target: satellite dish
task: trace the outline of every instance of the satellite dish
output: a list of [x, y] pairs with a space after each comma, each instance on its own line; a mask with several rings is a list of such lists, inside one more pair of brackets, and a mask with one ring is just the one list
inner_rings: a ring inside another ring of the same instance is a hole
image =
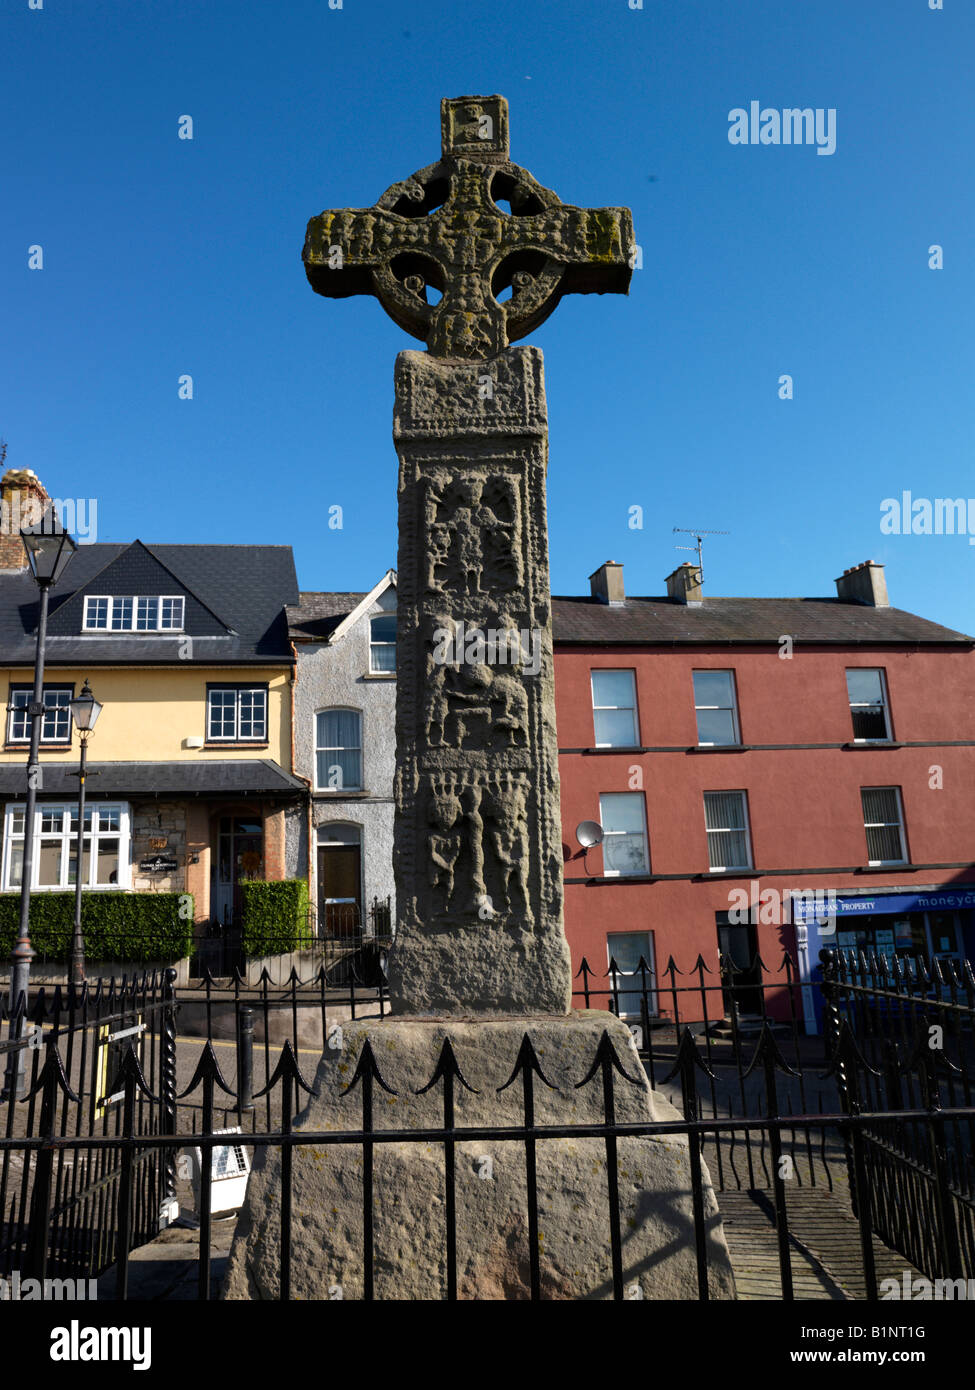
[[591, 848], [602, 843], [604, 837], [602, 828], [597, 822], [590, 820], [583, 820], [576, 828], [576, 837], [579, 844], [585, 849]]

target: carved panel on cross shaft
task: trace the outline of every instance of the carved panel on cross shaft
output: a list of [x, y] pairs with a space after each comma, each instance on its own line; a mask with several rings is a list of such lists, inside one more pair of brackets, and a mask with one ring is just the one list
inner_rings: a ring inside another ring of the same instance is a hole
[[504, 475], [481, 477], [469, 474], [451, 480], [429, 480], [426, 493], [427, 574], [425, 586], [428, 592], [472, 596], [519, 589], [523, 582], [521, 503], [515, 481]]
[[448, 774], [430, 781], [427, 802], [428, 850], [428, 883], [433, 917], [469, 917], [485, 923], [514, 919], [530, 929], [534, 921], [529, 890], [528, 782], [521, 776], [496, 776], [470, 782]]

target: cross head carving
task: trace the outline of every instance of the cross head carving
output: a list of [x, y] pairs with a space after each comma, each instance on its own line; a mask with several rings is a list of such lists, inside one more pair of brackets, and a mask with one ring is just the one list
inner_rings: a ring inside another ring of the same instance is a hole
[[549, 316], [565, 293], [627, 293], [635, 245], [630, 210], [623, 208], [584, 209], [564, 204], [524, 169], [508, 161], [508, 102], [498, 96], [445, 99], [441, 102], [442, 159], [389, 188], [373, 208], [329, 210], [309, 220], [303, 254], [306, 275], [315, 292], [335, 298], [371, 293], [400, 327], [426, 343], [431, 354], [442, 358], [479, 359], [490, 357], [532, 331]]

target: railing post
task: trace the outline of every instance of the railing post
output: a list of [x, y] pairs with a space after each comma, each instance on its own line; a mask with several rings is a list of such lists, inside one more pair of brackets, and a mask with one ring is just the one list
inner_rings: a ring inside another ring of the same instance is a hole
[[40, 1130], [44, 1143], [37, 1153], [30, 1207], [28, 1243], [25, 1262], [27, 1277], [43, 1281], [47, 1275], [51, 1218], [54, 1153], [53, 1143], [56, 1136], [56, 1101], [58, 1086], [57, 1061], [57, 1045], [54, 1037], [49, 1037], [47, 1044], [47, 1056], [41, 1080], [42, 1093], [40, 1123]]
[[[175, 997], [176, 969], [170, 968], [164, 972], [160, 1075], [161, 1089], [161, 1130], [164, 1135], [176, 1135], [177, 1129], [176, 1015], [178, 1008]], [[166, 1209], [176, 1200], [177, 1190], [178, 1156], [176, 1148], [168, 1145], [164, 1152], [164, 1167], [162, 1204]], [[160, 1223], [164, 1213], [160, 1212]]]
[[237, 1063], [237, 1107], [239, 1123], [243, 1126], [244, 1114], [254, 1110], [253, 1097], [253, 1062], [254, 1018], [252, 1008], [245, 1007], [238, 1009]]

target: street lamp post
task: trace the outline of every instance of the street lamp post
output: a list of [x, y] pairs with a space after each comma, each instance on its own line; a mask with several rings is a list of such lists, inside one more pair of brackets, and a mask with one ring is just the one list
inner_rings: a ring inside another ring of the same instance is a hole
[[[45, 649], [50, 589], [57, 583], [76, 548], [74, 541], [64, 529], [53, 507], [49, 507], [38, 522], [23, 527], [21, 533], [32, 575], [38, 587], [40, 600], [36, 646], [33, 696], [28, 708], [30, 734], [18, 937], [12, 952], [9, 1000], [11, 1023], [10, 1040], [19, 1039], [24, 1030], [25, 1014], [19, 1012], [21, 998], [26, 1009], [31, 961], [34, 955], [29, 938], [29, 919], [34, 843], [36, 798], [41, 776], [39, 753], [44, 713], [43, 692]], [[9, 1097], [23, 1094], [25, 1073], [23, 1048], [14, 1048], [8, 1054], [4, 1093]]]
[[[86, 800], [87, 742], [103, 707], [94, 697], [86, 678], [81, 693], [70, 702], [71, 716], [79, 732], [80, 746], [78, 821], [76, 852], [76, 881], [74, 922], [70, 960], [70, 982], [76, 986], [82, 986], [85, 980], [84, 959], [84, 944], [81, 919], [82, 905], [84, 828]], [[90, 854], [94, 854], [94, 837], [92, 837]]]

